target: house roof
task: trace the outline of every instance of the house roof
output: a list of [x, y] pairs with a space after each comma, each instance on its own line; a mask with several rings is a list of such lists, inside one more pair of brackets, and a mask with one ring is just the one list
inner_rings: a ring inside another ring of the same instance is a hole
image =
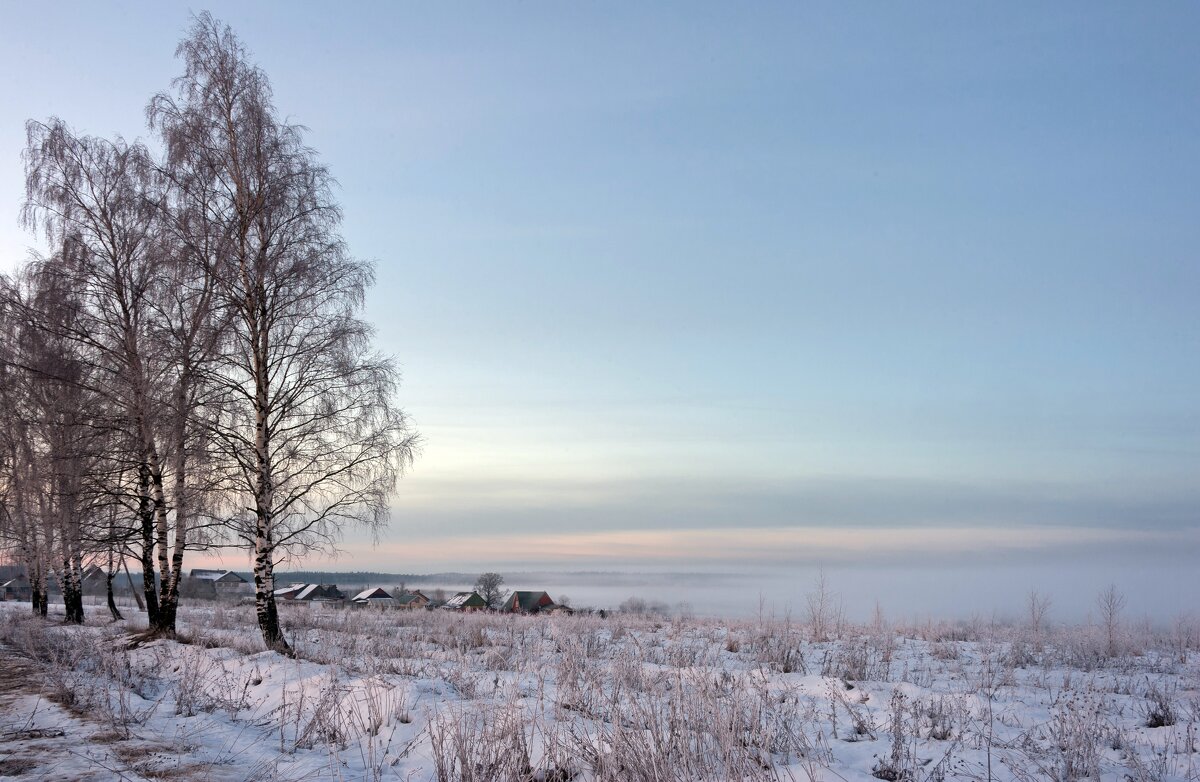
[[486, 606], [486, 602], [475, 592], [460, 592], [445, 602], [447, 607], [455, 608], [476, 607], [482, 607]]
[[193, 569], [191, 572], [191, 578], [199, 580], [203, 580], [246, 583], [246, 580], [236, 573], [230, 571]]
[[373, 588], [365, 590], [354, 596], [352, 600], [356, 602], [361, 600], [376, 599], [392, 599], [391, 595], [384, 589], [380, 588]]
[[543, 591], [514, 591], [505, 602], [506, 607], [515, 605], [522, 611], [533, 611], [543, 605], [542, 598], [546, 599], [545, 605], [553, 605], [553, 601], [549, 597], [547, 593]]
[[302, 586], [299, 592], [295, 594], [293, 599], [301, 601], [308, 600], [345, 600], [344, 595], [338, 590], [336, 585], [330, 584], [308, 584]]
[[407, 605], [416, 601], [420, 601], [429, 602], [429, 599], [420, 592], [416, 591], [414, 592], [401, 594], [394, 599], [401, 605]]

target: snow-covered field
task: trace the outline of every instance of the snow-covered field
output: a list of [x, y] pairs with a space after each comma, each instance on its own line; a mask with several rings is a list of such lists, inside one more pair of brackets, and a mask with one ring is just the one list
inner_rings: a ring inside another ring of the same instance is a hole
[[1187, 620], [1159, 630], [1076, 626], [1042, 630], [982, 622], [841, 628], [831, 639], [815, 639], [803, 624], [771, 618], [731, 621], [620, 616], [521, 617], [434, 612], [285, 610], [283, 618], [298, 655], [294, 660], [263, 651], [251, 607], [186, 606], [180, 617], [186, 643], [158, 641], [127, 650], [137, 619], [110, 625], [96, 608], [84, 628], [33, 619], [24, 605], [3, 604], [0, 615], [4, 675], [0, 676], [0, 777], [21, 779], [358, 780], [941, 780], [1200, 780], [1200, 628]]

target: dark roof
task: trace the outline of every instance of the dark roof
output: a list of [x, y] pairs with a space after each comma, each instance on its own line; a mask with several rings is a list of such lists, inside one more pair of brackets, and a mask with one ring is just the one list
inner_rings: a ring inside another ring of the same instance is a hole
[[328, 584], [309, 584], [294, 598], [301, 601], [308, 600], [345, 600], [344, 594], [340, 592], [336, 585]]
[[190, 574], [191, 579], [231, 583], [247, 583], [245, 579], [236, 573], [230, 571], [199, 569], [193, 569]]
[[274, 590], [273, 594], [277, 597], [294, 596], [304, 589], [306, 585], [301, 583], [293, 583], [286, 587], [278, 588]]
[[395, 600], [402, 605], [407, 605], [415, 601], [421, 600], [419, 601], [429, 602], [428, 598], [418, 591], [416, 591], [409, 593], [407, 592], [395, 597]]
[[445, 605], [451, 608], [486, 607], [486, 602], [475, 592], [460, 592], [448, 600]]
[[353, 597], [354, 602], [370, 600], [386, 599], [391, 601], [392, 597], [387, 591], [381, 587], [366, 589]]
[[336, 585], [322, 584], [293, 584], [287, 587], [276, 589], [273, 593], [275, 597], [301, 601], [322, 600], [344, 600], [345, 596], [337, 589]]
[[515, 606], [518, 610], [529, 612], [535, 611], [542, 607], [554, 604], [547, 593], [543, 591], [514, 591], [505, 602], [505, 606], [511, 608]]

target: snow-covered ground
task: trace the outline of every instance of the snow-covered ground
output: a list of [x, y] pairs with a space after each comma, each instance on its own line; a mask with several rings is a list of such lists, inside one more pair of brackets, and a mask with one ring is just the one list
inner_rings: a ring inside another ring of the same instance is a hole
[[814, 639], [806, 626], [780, 619], [730, 621], [622, 616], [522, 617], [423, 612], [292, 609], [282, 613], [297, 659], [262, 651], [251, 607], [186, 606], [181, 615], [182, 642], [157, 641], [128, 650], [138, 619], [112, 624], [95, 608], [85, 628], [32, 619], [25, 605], [3, 604], [0, 615], [4, 675], [0, 676], [0, 777], [21, 779], [358, 780], [940, 780], [1200, 780], [1200, 629], [1184, 620], [1165, 630], [1061, 626], [1043, 631], [984, 622], [840, 628], [833, 639]]

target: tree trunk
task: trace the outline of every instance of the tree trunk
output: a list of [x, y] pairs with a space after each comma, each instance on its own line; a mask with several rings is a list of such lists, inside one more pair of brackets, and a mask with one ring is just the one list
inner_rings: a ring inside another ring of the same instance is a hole
[[31, 594], [32, 611], [35, 616], [46, 617], [48, 612], [48, 602], [46, 593], [43, 587], [39, 586], [32, 589]]
[[156, 627], [158, 622], [158, 599], [154, 573], [154, 558], [155, 536], [154, 514], [149, 493], [150, 485], [149, 466], [144, 461], [139, 466], [139, 514], [141, 523], [142, 543], [141, 561], [143, 570], [143, 590], [148, 620], [151, 627]]
[[46, 617], [48, 612], [47, 598], [43, 571], [40, 566], [31, 564], [28, 569], [31, 589], [31, 600], [32, 612], [36, 616]]
[[138, 607], [139, 612], [146, 612], [146, 607], [143, 601], [143, 597], [138, 591], [129, 572], [128, 565], [123, 554], [122, 559], [122, 563], [131, 592]]
[[277, 606], [274, 596], [273, 563], [273, 551], [263, 540], [261, 522], [259, 540], [265, 543], [258, 546], [254, 564], [254, 574], [256, 593], [256, 612], [266, 648], [289, 656], [295, 656], [283, 635], [279, 620]]
[[157, 619], [152, 626], [156, 634], [165, 637], [174, 637], [176, 633], [176, 623], [178, 604], [178, 590], [164, 587], [158, 607]]
[[108, 555], [108, 566], [106, 572], [106, 582], [107, 604], [114, 621], [122, 620], [123, 618], [116, 604], [114, 596], [113, 583], [115, 575], [113, 552], [110, 547]]
[[167, 558], [168, 542], [165, 521], [165, 508], [161, 521], [159, 545], [160, 569], [164, 578], [161, 586], [160, 617], [156, 625], [162, 633], [173, 636], [176, 631], [176, 622], [183, 562], [187, 539], [190, 507], [187, 492], [187, 411], [189, 407], [187, 392], [191, 372], [185, 369], [175, 391], [175, 409], [173, 473], [174, 541], [169, 562]]
[[70, 624], [84, 624], [84, 610], [81, 592], [76, 588], [72, 587], [64, 590], [64, 595], [65, 621]]
[[250, 327], [250, 333], [255, 335], [254, 348], [255, 400], [255, 479], [254, 494], [256, 529], [254, 570], [256, 593], [256, 610], [264, 642], [267, 648], [289, 656], [295, 656], [282, 634], [274, 593], [273, 566], [274, 538], [274, 475], [270, 450], [270, 411], [269, 398], [270, 378], [267, 366], [269, 331], [263, 324], [267, 321], [257, 310], [265, 304], [265, 292], [261, 289], [261, 278], [256, 287], [259, 296], [249, 302], [248, 312], [252, 313], [251, 323], [260, 327]]
[[76, 623], [80, 624], [84, 624], [84, 607], [82, 555], [76, 551], [70, 564], [70, 579], [74, 586], [75, 594], [75, 599]]
[[[176, 394], [176, 420], [173, 445], [175, 452], [173, 464], [174, 480], [173, 486], [174, 520], [174, 545], [169, 549], [169, 541], [165, 502], [157, 513], [159, 528], [158, 553], [162, 578], [158, 621], [154, 624], [160, 634], [171, 636], [176, 635], [176, 622], [183, 562], [187, 538], [189, 504], [187, 500], [187, 435], [185, 410], [187, 406], [186, 377], [180, 381]], [[160, 474], [156, 480], [156, 506], [163, 496]]]
[[158, 455], [151, 447], [148, 451], [149, 455], [148, 474], [155, 534], [157, 539], [156, 548], [160, 576], [156, 616], [151, 621], [152, 628], [159, 634], [166, 636], [174, 636], [176, 631], [177, 590], [172, 588], [176, 581], [169, 559], [169, 533], [168, 514], [161, 468], [158, 461]]
[[65, 622], [69, 624], [82, 624], [84, 620], [83, 611], [83, 605], [81, 587], [77, 571], [70, 560], [63, 562], [63, 571], [59, 579], [60, 587], [63, 599], [65, 615]]
[[176, 621], [179, 598], [183, 552], [181, 548], [177, 545], [172, 557], [168, 572], [164, 572], [161, 587], [159, 607], [159, 615], [155, 625], [159, 632], [168, 636], [174, 636], [176, 632]]

